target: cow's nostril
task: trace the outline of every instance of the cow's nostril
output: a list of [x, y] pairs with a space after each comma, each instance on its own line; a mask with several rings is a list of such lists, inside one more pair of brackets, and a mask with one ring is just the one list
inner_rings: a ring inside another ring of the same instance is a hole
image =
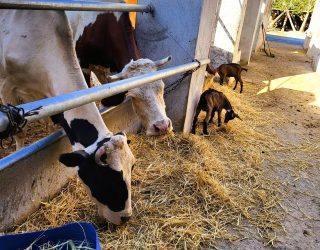
[[156, 132], [159, 132], [160, 130], [160, 128], [155, 124], [153, 124], [154, 127]]
[[168, 128], [167, 126], [168, 130], [172, 125], [172, 123], [170, 119], [168, 121]]
[[131, 217], [129, 216], [127, 217], [121, 217], [122, 224], [123, 223], [125, 223], [129, 221]]
[[159, 121], [153, 124], [154, 127], [156, 132], [166, 132], [170, 126], [170, 121], [162, 120], [160, 121]]

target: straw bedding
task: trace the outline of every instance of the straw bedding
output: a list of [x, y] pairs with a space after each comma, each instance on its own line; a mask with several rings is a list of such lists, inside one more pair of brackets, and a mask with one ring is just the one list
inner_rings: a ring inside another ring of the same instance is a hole
[[54, 199], [42, 203], [41, 207], [22, 224], [16, 227], [15, 232], [33, 231], [61, 225], [73, 221], [90, 221], [98, 228], [100, 241], [104, 249], [111, 248], [132, 249], [165, 248], [215, 248], [220, 239], [233, 241], [243, 239], [245, 229], [250, 228], [257, 232], [262, 242], [273, 245], [277, 240], [277, 232], [282, 230], [281, 221], [284, 213], [279, 204], [282, 196], [279, 181], [267, 175], [266, 166], [276, 165], [276, 160], [273, 156], [275, 151], [288, 150], [290, 147], [279, 142], [269, 127], [271, 120], [266, 121], [265, 116], [273, 117], [272, 122], [279, 122], [283, 117], [259, 109], [249, 97], [244, 98], [227, 87], [214, 86], [225, 93], [238, 113], [244, 121], [234, 120], [220, 129], [211, 124], [209, 128], [210, 136], [206, 137], [201, 136], [202, 126], [198, 126], [197, 135], [185, 135], [180, 133], [162, 138], [154, 138], [141, 135], [131, 135], [131, 148], [137, 160], [132, 176], [132, 185], [133, 217], [125, 226], [116, 227], [103, 221], [97, 217], [96, 207], [88, 198], [79, 180], [74, 178]]
[[57, 242], [59, 243], [48, 242], [44, 244], [39, 245], [37, 244], [37, 240], [36, 240], [31, 244], [25, 250], [50, 250], [60, 250], [64, 249], [69, 250], [95, 250], [94, 248], [90, 247], [90, 244], [86, 241], [72, 241], [72, 240]]

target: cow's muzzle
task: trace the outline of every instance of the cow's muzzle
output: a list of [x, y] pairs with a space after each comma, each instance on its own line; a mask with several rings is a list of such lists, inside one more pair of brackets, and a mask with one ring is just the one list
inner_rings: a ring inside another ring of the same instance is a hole
[[157, 134], [166, 134], [172, 131], [172, 124], [170, 119], [163, 119], [165, 120], [158, 121], [153, 124], [154, 129]]
[[121, 217], [121, 222], [124, 223], [128, 222], [130, 220], [131, 216], [126, 216], [128, 217]]

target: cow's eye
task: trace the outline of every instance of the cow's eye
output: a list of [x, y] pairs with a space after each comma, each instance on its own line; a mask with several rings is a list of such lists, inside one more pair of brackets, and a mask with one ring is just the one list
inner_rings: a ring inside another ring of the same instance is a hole
[[133, 171], [135, 164], [133, 164], [132, 167], [131, 171]]

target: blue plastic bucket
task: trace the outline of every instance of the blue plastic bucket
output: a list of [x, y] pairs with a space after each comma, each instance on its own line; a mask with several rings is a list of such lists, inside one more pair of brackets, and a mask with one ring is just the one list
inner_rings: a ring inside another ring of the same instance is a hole
[[22, 250], [30, 247], [29, 249], [36, 250], [41, 246], [49, 242], [53, 245], [61, 244], [63, 245], [61, 249], [65, 250], [67, 249], [71, 249], [70, 245], [66, 244], [62, 244], [68, 241], [76, 245], [82, 243], [91, 248], [97, 250], [101, 250], [98, 237], [95, 229], [92, 224], [84, 222], [74, 222], [66, 225], [46, 230], [26, 233], [18, 234], [5, 235], [0, 237], [0, 250]]

